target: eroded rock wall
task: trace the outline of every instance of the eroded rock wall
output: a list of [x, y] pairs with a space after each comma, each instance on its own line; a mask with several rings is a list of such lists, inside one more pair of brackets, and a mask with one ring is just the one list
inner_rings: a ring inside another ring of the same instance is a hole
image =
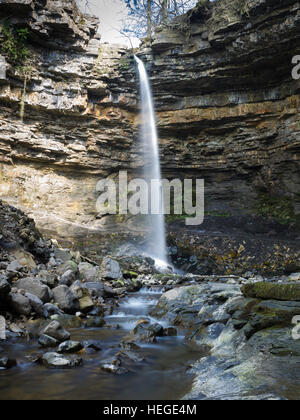
[[[300, 7], [298, 1], [252, 0], [229, 2], [223, 1], [197, 8], [185, 18], [174, 23], [173, 28], [160, 29], [156, 34], [151, 50], [144, 49], [144, 57], [149, 60], [149, 66], [158, 115], [158, 122], [162, 147], [162, 162], [164, 173], [170, 176], [187, 175], [205, 178], [207, 206], [210, 210], [221, 209], [231, 212], [235, 209], [254, 210], [259, 195], [264, 194], [286, 197], [293, 200], [295, 213], [300, 213], [299, 193], [300, 189], [300, 134], [299, 95], [300, 83], [292, 78], [292, 57], [300, 52]], [[230, 16], [230, 9], [233, 3], [240, 4], [239, 14]], [[225, 14], [217, 3], [228, 9]]]
[[[206, 9], [198, 7], [170, 28], [163, 28], [158, 31], [151, 47], [143, 46], [139, 53], [147, 64], [153, 87], [161, 147], [163, 174], [171, 178], [185, 177], [204, 178], [206, 183], [206, 206], [209, 211], [216, 210], [222, 214], [246, 212], [255, 213], [258, 207], [285, 217], [293, 223], [300, 211], [299, 195], [300, 191], [299, 153], [300, 147], [299, 91], [300, 83], [292, 79], [292, 57], [300, 52], [300, 7], [298, 1], [243, 0], [243, 9], [229, 20], [214, 12], [215, 2]], [[143, 161], [138, 141], [138, 85], [132, 55], [122, 47], [100, 44], [96, 19], [81, 14], [73, 1], [43, 0], [5, 0], [0, 3], [0, 13], [4, 18], [13, 15], [12, 24], [29, 29], [30, 64], [33, 70], [26, 89], [24, 123], [19, 116], [24, 82], [16, 68], [8, 63], [6, 78], [0, 81], [0, 196], [33, 216], [41, 230], [67, 238], [93, 236], [114, 226], [111, 219], [97, 217], [95, 185], [100, 178], [117, 174], [120, 169], [135, 173], [142, 167]], [[268, 201], [272, 196], [279, 197], [279, 203]]]

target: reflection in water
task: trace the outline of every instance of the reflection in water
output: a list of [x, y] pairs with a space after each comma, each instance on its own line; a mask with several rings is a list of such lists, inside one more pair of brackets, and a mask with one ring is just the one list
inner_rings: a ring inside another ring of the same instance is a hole
[[89, 400], [147, 400], [162, 399], [175, 400], [181, 398], [189, 391], [193, 377], [187, 374], [187, 368], [194, 361], [199, 359], [201, 355], [198, 348], [190, 348], [185, 342], [183, 336], [158, 338], [158, 344], [143, 344], [138, 352], [145, 360], [135, 363], [134, 371], [123, 375], [114, 375], [102, 372], [99, 366], [103, 361], [113, 357], [120, 349], [119, 345], [120, 341], [128, 332], [135, 325], [137, 320], [147, 315], [159, 297], [158, 293], [147, 293], [144, 289], [141, 293], [133, 294], [121, 302], [119, 312], [107, 318], [107, 324], [119, 324], [120, 328], [84, 329], [71, 330], [72, 339], [80, 341], [89, 340], [100, 340], [102, 352], [84, 355], [84, 366], [68, 370], [49, 370], [41, 366], [30, 363], [25, 357], [41, 351], [35, 340], [29, 343], [19, 342], [2, 345], [4, 353], [16, 358], [20, 364], [17, 368], [7, 371], [0, 371], [0, 399], [46, 399]]

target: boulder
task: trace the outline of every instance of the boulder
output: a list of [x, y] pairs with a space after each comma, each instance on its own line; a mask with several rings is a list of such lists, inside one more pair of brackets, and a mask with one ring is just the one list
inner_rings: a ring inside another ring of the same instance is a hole
[[64, 329], [60, 323], [56, 321], [53, 321], [45, 327], [41, 332], [41, 335], [47, 335], [55, 339], [60, 342], [64, 341], [69, 340], [70, 336], [70, 333]]
[[58, 307], [50, 303], [48, 303], [44, 305], [44, 308], [47, 312], [49, 316], [56, 315], [62, 315], [63, 313]]
[[77, 353], [83, 349], [83, 347], [81, 343], [80, 342], [72, 341], [69, 340], [64, 342], [59, 345], [58, 350], [59, 353]]
[[50, 352], [43, 355], [41, 360], [43, 365], [48, 368], [52, 368], [61, 369], [70, 368], [80, 366], [82, 363], [82, 359], [77, 357], [75, 358], [71, 358], [63, 356], [60, 354], [54, 352]]
[[116, 280], [122, 278], [122, 272], [120, 266], [118, 262], [110, 258], [106, 257], [107, 258], [104, 258], [100, 267], [100, 277], [106, 280]]
[[48, 315], [47, 311], [45, 310], [43, 302], [36, 296], [31, 294], [32, 293], [27, 293], [26, 292], [25, 297], [29, 299], [30, 304], [34, 312], [40, 316], [45, 317], [45, 319]]
[[50, 335], [42, 334], [39, 338], [38, 343], [39, 343], [41, 347], [47, 348], [52, 347], [56, 347], [59, 343], [55, 338], [48, 336]]
[[27, 277], [29, 278], [25, 278], [21, 279], [14, 283], [14, 286], [18, 288], [18, 289], [22, 289], [29, 293], [38, 297], [43, 303], [48, 303], [51, 299], [51, 291], [49, 287], [41, 282], [40, 278], [39, 278]]
[[247, 284], [242, 287], [241, 290], [244, 296], [250, 298], [257, 298], [269, 300], [294, 301], [300, 301], [300, 284], [286, 283], [275, 283], [259, 282], [254, 284]]
[[58, 305], [60, 309], [69, 314], [74, 314], [81, 309], [80, 308], [78, 297], [77, 294], [66, 286], [64, 284], [53, 289], [54, 300]]
[[67, 270], [61, 277], [59, 281], [59, 285], [62, 285], [71, 286], [74, 281], [75, 281], [76, 277], [75, 273], [71, 270]]
[[95, 282], [99, 281], [99, 267], [93, 265], [85, 262], [81, 263], [80, 263], [78, 267], [80, 275], [80, 280], [84, 282]]
[[32, 310], [31, 303], [30, 305], [30, 300], [25, 296], [19, 293], [10, 293], [11, 303], [11, 305], [13, 309], [17, 314], [29, 316], [31, 314]]

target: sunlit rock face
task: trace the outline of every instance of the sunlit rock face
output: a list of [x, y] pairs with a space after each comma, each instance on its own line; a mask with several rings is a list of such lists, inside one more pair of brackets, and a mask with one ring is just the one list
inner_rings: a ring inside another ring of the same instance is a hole
[[260, 193], [275, 194], [293, 199], [296, 213], [300, 213], [299, 195], [300, 189], [300, 130], [299, 95], [300, 83], [292, 78], [292, 57], [300, 52], [300, 35], [299, 31], [300, 17], [299, 2], [288, 0], [283, 2], [250, 0], [242, 2], [244, 8], [239, 17], [223, 18], [219, 15], [217, 24], [212, 17], [214, 4], [207, 11], [200, 8], [188, 14], [189, 25], [186, 30], [178, 21], [175, 29], [163, 29], [157, 32], [151, 49], [145, 49], [144, 53], [149, 62], [149, 68], [158, 115], [158, 123], [161, 141], [163, 171], [168, 175], [188, 175], [205, 178], [208, 209], [253, 209]]
[[106, 221], [97, 219], [96, 202], [96, 184], [99, 179], [115, 173], [121, 168], [130, 170], [141, 163], [136, 156], [134, 119], [137, 113], [135, 69], [123, 46], [100, 45], [100, 38], [97, 32], [99, 22], [95, 18], [80, 14], [74, 1], [66, 0], [31, 1], [27, 0], [5, 0], [0, 3], [0, 16], [9, 17], [14, 12], [13, 22], [22, 27], [30, 26], [29, 40], [31, 75], [24, 100], [25, 106], [24, 124], [19, 117], [24, 83], [15, 66], [7, 64], [6, 78], [0, 80], [0, 196], [33, 215], [39, 227], [44, 231], [67, 238], [87, 235], [86, 228], [93, 233], [98, 229], [106, 229]]
[[[190, 12], [185, 31], [182, 26], [158, 31], [151, 47], [143, 47], [139, 56], [146, 62], [151, 78], [157, 114], [163, 175], [170, 177], [204, 178], [206, 183], [206, 209], [227, 212], [254, 212], [263, 195], [273, 195], [291, 200], [294, 214], [299, 213], [300, 172], [299, 163], [300, 137], [299, 96], [300, 82], [292, 79], [292, 57], [300, 52], [300, 10], [297, 1], [287, 0], [281, 2], [248, 0], [244, 12], [235, 20], [213, 23], [211, 17], [213, 3], [205, 14], [201, 8]], [[30, 25], [29, 39], [32, 74], [27, 84], [24, 123], [19, 118], [23, 81], [13, 66], [8, 66], [5, 79], [0, 78], [0, 197], [30, 213], [41, 230], [66, 238], [79, 237], [82, 241], [99, 231], [115, 230], [114, 220], [106, 217], [98, 218], [96, 207], [96, 183], [101, 178], [116, 175], [120, 169], [129, 171], [129, 176], [138, 173], [144, 163], [138, 140], [138, 84], [133, 58], [122, 46], [101, 45], [97, 30], [98, 22], [93, 18], [81, 14], [71, 0], [57, 1], [3, 0], [0, 5], [0, 16], [10, 16], [14, 10], [14, 21], [20, 26]]]

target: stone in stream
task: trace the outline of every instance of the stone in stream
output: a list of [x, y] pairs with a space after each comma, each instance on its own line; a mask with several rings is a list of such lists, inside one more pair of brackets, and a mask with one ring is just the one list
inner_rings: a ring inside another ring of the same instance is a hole
[[44, 305], [45, 310], [47, 311], [49, 316], [56, 315], [63, 315], [63, 312], [56, 306], [50, 303], [48, 303]]
[[61, 310], [69, 314], [74, 314], [81, 309], [80, 308], [78, 297], [75, 292], [74, 292], [66, 286], [64, 284], [53, 289], [54, 300], [58, 305]]
[[49, 324], [42, 330], [41, 335], [45, 334], [55, 339], [60, 342], [64, 341], [69, 340], [70, 336], [70, 333], [63, 328], [60, 323], [56, 321], [53, 321]]
[[80, 342], [72, 341], [69, 340], [64, 342], [59, 345], [58, 350], [59, 353], [77, 353], [83, 349], [83, 345]]
[[177, 336], [177, 329], [174, 327], [167, 327], [169, 328], [164, 328], [163, 333], [166, 336]]
[[1, 358], [0, 359], [0, 370], [3, 369], [9, 369], [13, 367], [17, 366], [17, 363], [15, 359], [11, 359], [7, 357], [3, 357]]
[[103, 350], [102, 349], [99, 341], [95, 340], [86, 340], [88, 341], [83, 341], [82, 346], [87, 350], [97, 351], [96, 352]]
[[41, 347], [47, 348], [52, 347], [56, 347], [59, 343], [56, 339], [45, 334], [42, 334], [39, 338], [38, 343], [39, 343]]
[[21, 279], [14, 283], [14, 286], [27, 292], [38, 297], [43, 303], [46, 303], [50, 301], [52, 296], [50, 288], [46, 285], [41, 282], [39, 278], [27, 277], [29, 278], [25, 278]]
[[70, 357], [62, 356], [61, 354], [53, 352], [54, 353], [50, 352], [43, 355], [41, 361], [44, 366], [48, 368], [64, 369], [68, 368], [77, 367], [81, 365], [82, 363], [82, 359], [78, 357]]

